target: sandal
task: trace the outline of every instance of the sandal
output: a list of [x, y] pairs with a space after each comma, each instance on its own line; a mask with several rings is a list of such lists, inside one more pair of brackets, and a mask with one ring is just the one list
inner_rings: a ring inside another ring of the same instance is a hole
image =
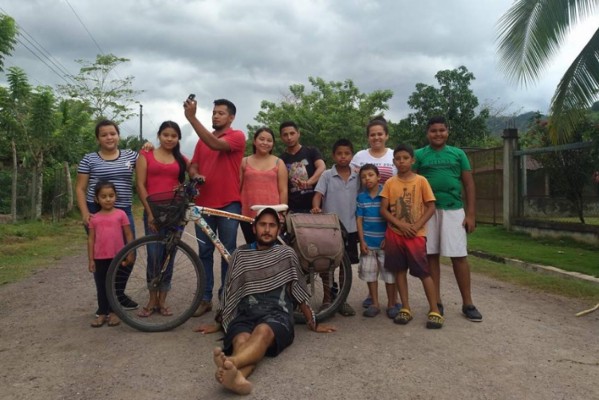
[[374, 317], [378, 315], [381, 311], [380, 308], [373, 306], [375, 305], [370, 305], [367, 309], [363, 311], [363, 316], [366, 317]]
[[409, 309], [403, 308], [401, 308], [397, 316], [393, 319], [393, 322], [397, 324], [404, 325], [408, 324], [413, 318], [413, 317]]
[[429, 312], [428, 317], [427, 323], [426, 324], [426, 328], [431, 329], [438, 329], [442, 328], [444, 321], [444, 317], [439, 314], [440, 313], [433, 312]]
[[136, 315], [142, 318], [146, 318], [149, 317], [156, 311], [155, 308], [151, 308], [143, 307], [142, 308]]
[[106, 322], [106, 318], [107, 319], [105, 315], [99, 315], [90, 325], [91, 327], [96, 328], [102, 327]]
[[173, 314], [168, 307], [164, 306], [165, 307], [159, 307], [158, 312], [163, 316], [172, 316]]
[[346, 317], [353, 316], [356, 314], [355, 310], [346, 302], [339, 307], [338, 312], [341, 315]]
[[106, 324], [110, 327], [114, 327], [119, 325], [121, 321], [120, 320], [116, 315], [111, 313], [108, 318], [108, 323]]

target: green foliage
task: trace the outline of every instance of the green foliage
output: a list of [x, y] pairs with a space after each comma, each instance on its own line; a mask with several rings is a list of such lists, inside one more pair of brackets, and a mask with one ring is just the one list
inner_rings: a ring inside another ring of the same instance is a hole
[[[302, 144], [318, 147], [330, 166], [332, 144], [339, 138], [346, 138], [352, 141], [355, 150], [366, 148], [367, 144], [365, 128], [370, 119], [388, 109], [388, 102], [394, 94], [389, 90], [377, 90], [368, 94], [362, 93], [349, 78], [343, 82], [327, 82], [320, 78], [309, 77], [309, 81], [312, 86], [312, 91], [307, 91], [304, 85], [298, 84], [289, 86], [290, 93], [278, 104], [266, 100], [261, 102], [261, 108], [254, 120], [260, 125], [247, 125], [249, 140], [252, 140], [254, 132], [261, 126], [268, 126], [278, 136], [279, 127], [280, 123], [286, 120], [293, 120], [300, 128]], [[277, 139], [274, 154], [280, 154], [284, 149], [282, 143]]]
[[[551, 193], [555, 196], [563, 196], [571, 202], [581, 223], [585, 223], [583, 212], [585, 200], [584, 193], [596, 164], [594, 160], [595, 154], [587, 149], [571, 149], [538, 154], [533, 158], [541, 164], [550, 180]], [[526, 134], [523, 140], [529, 147], [549, 147], [552, 143], [547, 121], [542, 120], [539, 113], [531, 129]], [[599, 127], [586, 118], [578, 123], [575, 133], [570, 136], [570, 143], [585, 141], [599, 137]]]
[[18, 33], [14, 19], [9, 16], [4, 14], [0, 14], [0, 72], [4, 71], [3, 70], [4, 64], [4, 57], [11, 55], [13, 50], [16, 43], [16, 37]]
[[[550, 59], [558, 54], [571, 27], [585, 17], [593, 15], [596, 11], [598, 4], [597, 0], [517, 0], [499, 21], [498, 50], [504, 70], [508, 77], [519, 84], [526, 85], [539, 79]], [[551, 101], [549, 132], [553, 143], [565, 143], [575, 132], [579, 122], [585, 118], [585, 110], [591, 106], [596, 99], [599, 88], [599, 59], [596, 55], [599, 50], [599, 30], [597, 30], [568, 68], [557, 87]]]
[[479, 101], [470, 88], [470, 84], [476, 77], [463, 66], [452, 70], [441, 70], [434, 76], [438, 83], [438, 87], [427, 85], [423, 83], [416, 83], [416, 91], [411, 94], [408, 100], [408, 104], [415, 112], [409, 114], [407, 118], [391, 128], [401, 141], [407, 142], [417, 147], [427, 144], [426, 137], [426, 123], [432, 116], [443, 116], [447, 119], [450, 129], [449, 144], [461, 147], [468, 147], [481, 146], [487, 140], [488, 132], [486, 121], [489, 116], [489, 110], [484, 107], [477, 113]]
[[138, 136], [129, 136], [127, 137], [121, 137], [120, 141], [119, 142], [119, 148], [122, 149], [129, 149], [137, 151], [141, 150], [142, 147], [146, 140], [142, 141]]
[[109, 74], [121, 64], [130, 61], [126, 58], [120, 58], [111, 54], [97, 56], [94, 63], [84, 60], [76, 60], [81, 66], [79, 74], [71, 77], [77, 84], [59, 85], [59, 92], [71, 98], [86, 102], [89, 106], [95, 120], [107, 118], [119, 123], [137, 115], [131, 107], [135, 102], [134, 97], [141, 92], [132, 89], [134, 76], [127, 76], [122, 79], [109, 80]]

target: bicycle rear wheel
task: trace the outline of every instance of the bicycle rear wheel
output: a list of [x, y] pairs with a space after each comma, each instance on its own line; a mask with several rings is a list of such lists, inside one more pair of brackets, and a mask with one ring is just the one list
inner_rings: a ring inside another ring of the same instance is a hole
[[[200, 303], [206, 279], [203, 266], [196, 252], [188, 244], [175, 240], [172, 244], [167, 246], [170, 237], [162, 235], [150, 235], [134, 240], [123, 248], [114, 258], [109, 268], [106, 280], [107, 294], [111, 307], [124, 323], [140, 331], [151, 332], [167, 331], [181, 325], [190, 318], [198, 307]], [[170, 290], [167, 291], [166, 304], [172, 315], [163, 315], [158, 308], [149, 311], [151, 315], [144, 317], [139, 312], [149, 303], [149, 281], [151, 277], [158, 277], [151, 281], [158, 287], [165, 287], [160, 285], [170, 281]], [[161, 274], [160, 272], [166, 260], [167, 247], [171, 247], [169, 273]], [[140, 306], [132, 310], [126, 299], [128, 297]], [[127, 262], [127, 256], [132, 253], [134, 257], [133, 265]]]
[[[345, 252], [342, 260], [339, 265], [329, 273], [314, 273], [304, 272], [303, 278], [304, 278], [311, 296], [310, 305], [316, 315], [317, 322], [321, 322], [333, 316], [338, 309], [346, 300], [350, 291], [352, 282], [352, 272], [351, 263], [348, 254]], [[298, 308], [294, 313], [294, 319], [296, 323], [301, 324], [305, 323], [305, 318]]]

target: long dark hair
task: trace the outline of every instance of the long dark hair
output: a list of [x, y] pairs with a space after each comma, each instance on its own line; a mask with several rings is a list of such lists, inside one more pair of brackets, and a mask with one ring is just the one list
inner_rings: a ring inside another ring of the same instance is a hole
[[167, 128], [172, 128], [177, 132], [179, 141], [173, 149], [173, 155], [175, 159], [179, 165], [179, 172], [178, 179], [179, 183], [183, 183], [185, 180], [185, 175], [187, 168], [185, 160], [180, 150], [180, 141], [182, 137], [181, 130], [179, 126], [176, 122], [172, 121], [165, 121], [160, 125], [157, 136], [159, 136], [162, 131]]

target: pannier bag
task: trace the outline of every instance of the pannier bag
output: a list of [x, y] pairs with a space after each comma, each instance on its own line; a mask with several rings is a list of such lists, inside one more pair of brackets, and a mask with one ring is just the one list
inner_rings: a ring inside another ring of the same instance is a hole
[[331, 271], [340, 264], [344, 254], [344, 244], [339, 220], [337, 214], [311, 214], [298, 213], [287, 215], [287, 231], [291, 236], [291, 240], [290, 244], [294, 249], [298, 255], [302, 269], [306, 271], [321, 272]]

